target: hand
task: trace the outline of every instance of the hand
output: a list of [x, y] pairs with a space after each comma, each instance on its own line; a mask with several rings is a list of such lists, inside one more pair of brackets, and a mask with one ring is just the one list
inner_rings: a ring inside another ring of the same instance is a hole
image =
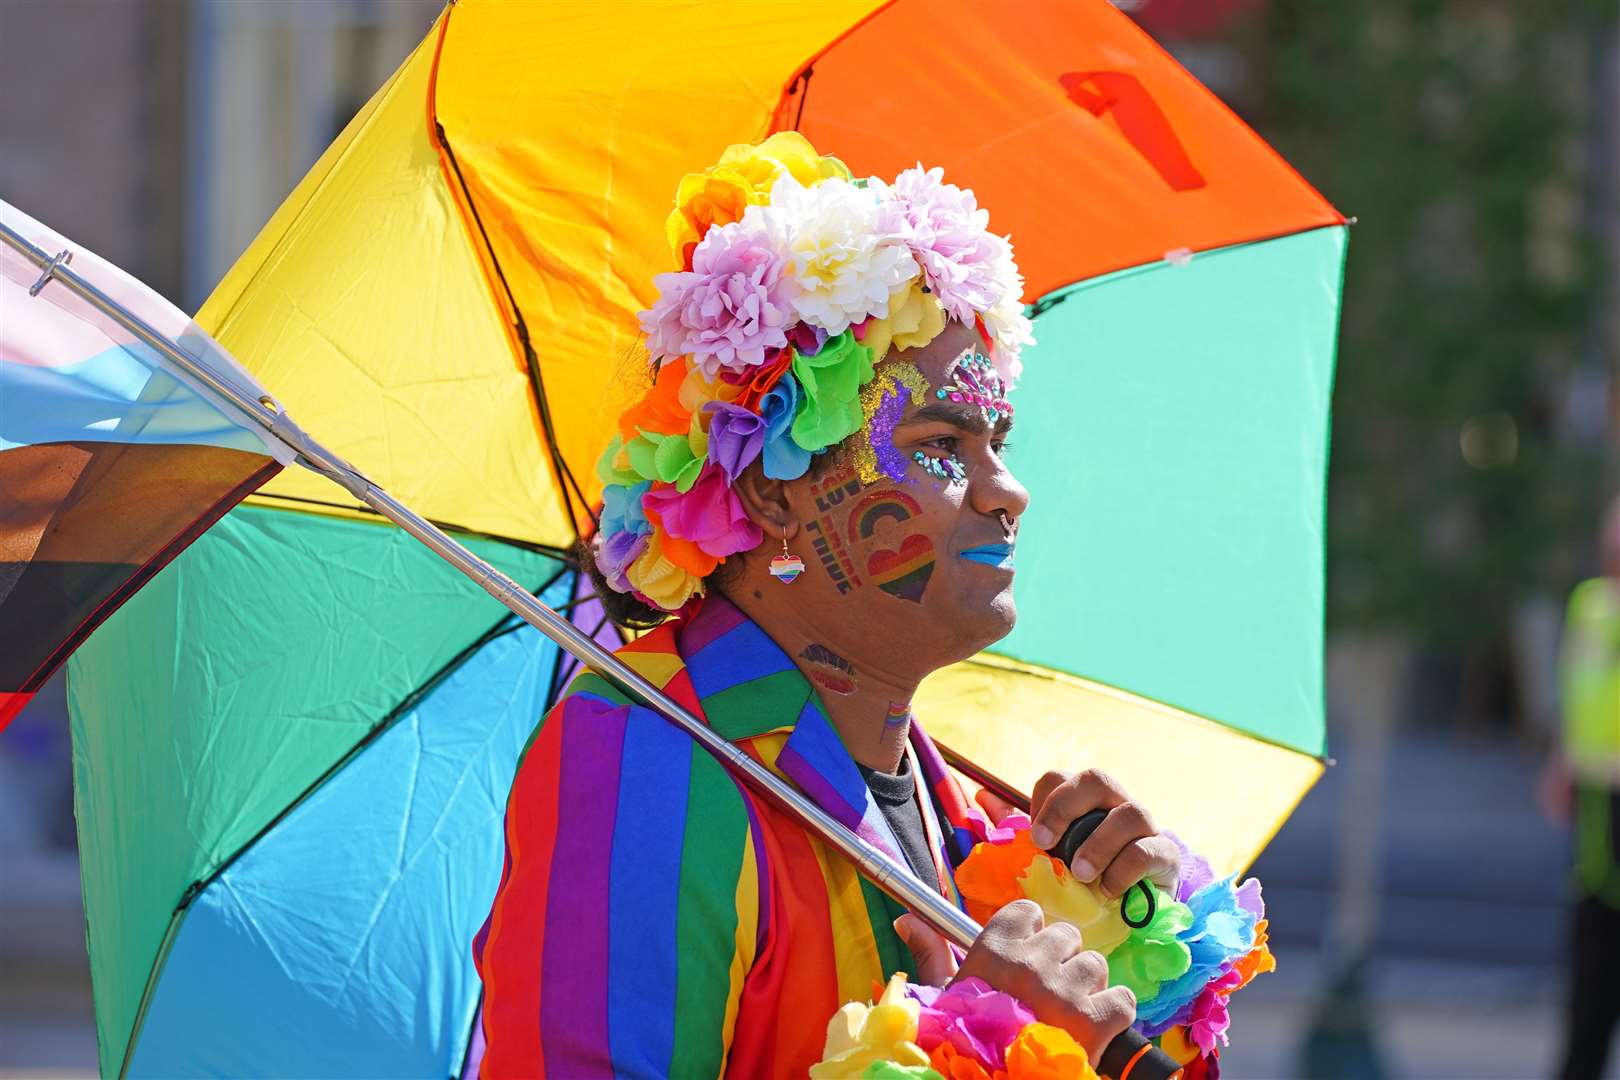
[[[1030, 900], [1018, 900], [1005, 906], [990, 919], [952, 978], [977, 977], [1028, 1005], [1039, 1021], [1066, 1029], [1085, 1049], [1094, 1063], [1110, 1041], [1135, 1020], [1136, 1000], [1128, 987], [1107, 987], [1107, 962], [1098, 952], [1083, 950], [1080, 931], [1065, 922], [1046, 927], [1040, 907]], [[918, 981], [938, 984], [951, 974], [956, 962], [946, 941], [909, 912], [896, 921], [896, 928], [918, 962]]]
[[1042, 850], [1050, 850], [1073, 821], [1098, 807], [1107, 810], [1107, 816], [1071, 859], [1070, 870], [1083, 882], [1098, 881], [1101, 892], [1108, 898], [1119, 897], [1138, 881], [1147, 878], [1166, 890], [1173, 890], [1179, 876], [1180, 851], [1175, 842], [1157, 831], [1148, 812], [1132, 800], [1111, 776], [1090, 768], [1080, 773], [1048, 772], [1036, 783], [1031, 801], [1031, 841]]

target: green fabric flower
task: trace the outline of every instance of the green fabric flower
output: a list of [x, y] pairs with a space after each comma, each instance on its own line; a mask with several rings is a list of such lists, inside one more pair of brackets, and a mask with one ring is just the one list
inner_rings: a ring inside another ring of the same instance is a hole
[[[1191, 955], [1187, 945], [1177, 936], [1192, 925], [1193, 917], [1190, 908], [1149, 883], [1156, 902], [1155, 914], [1146, 926], [1132, 929], [1128, 938], [1108, 954], [1109, 984], [1129, 986], [1140, 1004], [1149, 1001], [1158, 995], [1161, 984], [1175, 979], [1186, 973], [1191, 965]], [[1137, 918], [1144, 901], [1134, 887], [1124, 899], [1124, 909]]]
[[791, 368], [803, 392], [791, 429], [791, 437], [802, 448], [814, 452], [835, 444], [861, 429], [865, 419], [858, 392], [874, 375], [872, 350], [857, 342], [851, 329], [830, 338], [813, 357], [796, 353]]
[[906, 1066], [887, 1061], [872, 1061], [860, 1075], [860, 1080], [944, 1080], [940, 1073], [926, 1065]]
[[695, 483], [707, 458], [707, 437], [695, 419], [689, 433], [668, 435], [643, 430], [624, 447], [635, 477], [631, 484], [647, 479], [673, 484], [679, 492], [686, 493]]
[[625, 447], [622, 437], [616, 434], [598, 461], [595, 471], [605, 486], [616, 485], [626, 487], [632, 487], [641, 482], [652, 477], [642, 475], [633, 468], [620, 468], [615, 465], [616, 460]]

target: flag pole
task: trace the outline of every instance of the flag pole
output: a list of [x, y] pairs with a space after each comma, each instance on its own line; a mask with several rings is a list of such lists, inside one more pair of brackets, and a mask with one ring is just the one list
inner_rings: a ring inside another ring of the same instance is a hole
[[523, 587], [377, 485], [302, 430], [274, 397], [245, 388], [199, 361], [71, 268], [71, 251], [49, 254], [1, 222], [0, 238], [42, 270], [30, 293], [34, 295], [54, 280], [102, 312], [192, 379], [227, 401], [256, 426], [295, 452], [301, 465], [328, 478], [363, 503], [410, 534], [571, 655], [679, 727], [750, 787], [852, 861], [874, 884], [965, 950], [979, 934], [980, 926], [941, 895], [716, 732], [664, 692]]

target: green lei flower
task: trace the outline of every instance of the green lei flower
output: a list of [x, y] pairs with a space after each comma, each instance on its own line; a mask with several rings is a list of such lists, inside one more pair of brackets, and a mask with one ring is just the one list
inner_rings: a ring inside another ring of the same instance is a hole
[[860, 1075], [860, 1080], [944, 1080], [940, 1073], [927, 1066], [905, 1066], [889, 1061], [872, 1061]]
[[862, 428], [865, 419], [858, 392], [874, 375], [872, 350], [856, 341], [853, 330], [846, 330], [836, 337], [830, 338], [813, 357], [796, 353], [792, 362], [792, 370], [803, 392], [791, 429], [791, 437], [800, 447], [813, 452], [838, 443]]
[[644, 431], [624, 446], [633, 476], [628, 485], [647, 479], [673, 484], [683, 494], [696, 483], [707, 456], [707, 437], [694, 417], [691, 429], [687, 434], [664, 434]]
[[[1175, 979], [1186, 973], [1191, 965], [1190, 951], [1177, 935], [1191, 927], [1193, 917], [1190, 908], [1149, 883], [1156, 901], [1156, 913], [1146, 926], [1132, 929], [1129, 937], [1108, 954], [1109, 984], [1128, 986], [1141, 1003], [1156, 998], [1162, 983]], [[1124, 904], [1141, 906], [1143, 902], [1134, 888], [1123, 900]]]

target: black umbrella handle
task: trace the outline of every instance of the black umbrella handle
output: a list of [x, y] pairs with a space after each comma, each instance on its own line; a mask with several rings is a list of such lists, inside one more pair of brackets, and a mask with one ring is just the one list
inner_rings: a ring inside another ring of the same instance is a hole
[[[1114, 1080], [1171, 1080], [1179, 1075], [1182, 1067], [1162, 1050], [1154, 1046], [1138, 1031], [1128, 1028], [1109, 1043], [1097, 1064], [1097, 1072]], [[1098, 808], [1073, 821], [1049, 853], [1068, 866], [1079, 849], [1106, 817], [1106, 811]], [[1148, 925], [1156, 912], [1156, 900], [1147, 882], [1137, 882], [1131, 889], [1139, 889], [1146, 902], [1145, 912], [1139, 920], [1133, 920], [1126, 911], [1129, 889], [1121, 903], [1121, 916], [1128, 926], [1138, 928]]]
[[[1078, 850], [1107, 816], [1107, 811], [1099, 808], [1091, 811], [1072, 822], [1050, 853], [1067, 865], [1071, 863]], [[1156, 912], [1156, 899], [1151, 888], [1146, 881], [1138, 881], [1121, 898], [1120, 915], [1127, 926], [1135, 929], [1147, 926], [1152, 920]], [[1133, 918], [1127, 909], [1131, 890], [1138, 890], [1145, 901], [1145, 907], [1139, 918]]]

